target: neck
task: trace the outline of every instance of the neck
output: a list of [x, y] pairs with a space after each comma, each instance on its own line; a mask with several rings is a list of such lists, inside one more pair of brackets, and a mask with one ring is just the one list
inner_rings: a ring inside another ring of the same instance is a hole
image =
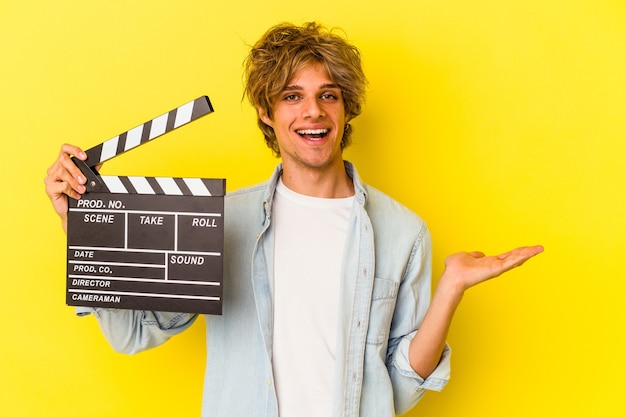
[[349, 197], [354, 195], [354, 188], [352, 180], [348, 175], [342, 160], [339, 160], [340, 164], [336, 164], [325, 168], [309, 168], [307, 169], [297, 168], [288, 164], [283, 161], [283, 167], [282, 180], [286, 187], [295, 192], [312, 197], [325, 198], [342, 198]]

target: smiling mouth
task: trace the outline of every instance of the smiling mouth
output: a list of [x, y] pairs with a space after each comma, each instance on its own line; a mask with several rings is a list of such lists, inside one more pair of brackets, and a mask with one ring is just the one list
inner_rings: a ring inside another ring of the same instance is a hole
[[328, 133], [328, 129], [302, 129], [300, 130], [296, 130], [296, 133], [302, 137], [309, 140], [320, 140], [324, 138]]

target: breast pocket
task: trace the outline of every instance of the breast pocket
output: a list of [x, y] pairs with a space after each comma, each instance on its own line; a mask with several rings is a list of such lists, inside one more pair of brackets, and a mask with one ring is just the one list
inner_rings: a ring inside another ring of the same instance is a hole
[[387, 342], [397, 297], [398, 289], [398, 283], [392, 280], [380, 278], [375, 278], [372, 294], [372, 299], [370, 311], [369, 325], [366, 339], [368, 344], [380, 345]]

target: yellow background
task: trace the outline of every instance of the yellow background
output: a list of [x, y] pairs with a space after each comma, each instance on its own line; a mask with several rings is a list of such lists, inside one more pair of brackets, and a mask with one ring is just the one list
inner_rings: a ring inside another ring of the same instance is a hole
[[0, 5], [0, 111], [2, 216], [0, 316], [0, 416], [199, 416], [205, 351], [202, 321], [158, 349], [131, 357], [115, 354], [104, 341], [94, 320], [74, 318], [73, 309], [65, 305], [65, 237], [45, 195], [42, 179], [64, 141], [88, 148], [204, 93], [211, 97], [216, 113], [105, 164], [103, 174], [226, 177], [229, 190], [266, 179], [276, 162], [258, 132], [251, 107], [242, 99], [241, 65], [249, 45], [276, 22], [316, 20], [342, 28], [361, 49], [371, 86], [365, 111], [355, 122], [355, 143], [345, 155], [357, 165], [363, 178], [421, 214], [433, 230], [436, 276], [447, 254], [460, 250], [503, 251], [518, 245], [542, 243], [547, 251], [520, 269], [472, 290], [465, 298], [448, 337], [454, 351], [452, 380], [442, 394], [429, 393], [410, 416], [625, 416], [626, 325], [626, 3], [622, 0], [327, 1], [297, 2], [291, 0], [245, 1], [35, 1], [1, 0]]

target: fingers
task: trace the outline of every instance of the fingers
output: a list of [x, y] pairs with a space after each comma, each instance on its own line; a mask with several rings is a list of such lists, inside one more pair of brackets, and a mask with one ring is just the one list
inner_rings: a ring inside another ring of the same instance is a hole
[[544, 251], [543, 246], [539, 245], [534, 246], [521, 247], [505, 253], [498, 255], [497, 259], [501, 261], [505, 270], [508, 270], [522, 265], [529, 259], [535, 256]]
[[82, 160], [86, 159], [87, 155], [78, 147], [68, 144], [64, 144], [61, 148], [57, 159], [53, 165], [47, 170], [47, 176], [44, 181], [46, 185], [46, 191], [51, 199], [59, 194], [65, 194], [73, 198], [79, 198], [80, 194], [84, 193], [86, 189], [84, 185], [86, 183], [86, 179], [80, 170], [71, 159], [71, 154]]
[[75, 156], [77, 158], [81, 160], [87, 160], [87, 154], [79, 147], [68, 144], [64, 144], [61, 148], [58, 160], [67, 171], [71, 173], [72, 177], [78, 179], [80, 178], [79, 182], [83, 185], [86, 181], [80, 170], [76, 165], [71, 159], [71, 156]]
[[55, 179], [59, 177], [55, 175], [50, 175], [44, 179], [45, 189], [48, 196], [53, 201], [65, 195], [75, 199], [80, 199], [81, 195], [85, 191], [85, 187], [79, 184], [74, 181], [74, 185], [70, 185], [70, 181], [64, 181]]
[[87, 156], [85, 152], [80, 148], [76, 146], [69, 144], [63, 144], [60, 151], [60, 155], [64, 154], [68, 155], [72, 155], [82, 160], [86, 160]]
[[528, 259], [540, 253], [544, 250], [543, 246], [539, 245], [534, 246], [520, 247], [504, 254], [498, 256], [499, 259], [504, 259], [508, 257], [513, 256], [520, 258]]
[[57, 159], [47, 171], [47, 175], [44, 180], [45, 190], [55, 210], [60, 217], [65, 222], [68, 205], [67, 197], [79, 199], [86, 190], [85, 184], [86, 179], [80, 170], [71, 159], [72, 155], [82, 160], [87, 159], [87, 155], [78, 147], [71, 145], [65, 144], [61, 147]]

